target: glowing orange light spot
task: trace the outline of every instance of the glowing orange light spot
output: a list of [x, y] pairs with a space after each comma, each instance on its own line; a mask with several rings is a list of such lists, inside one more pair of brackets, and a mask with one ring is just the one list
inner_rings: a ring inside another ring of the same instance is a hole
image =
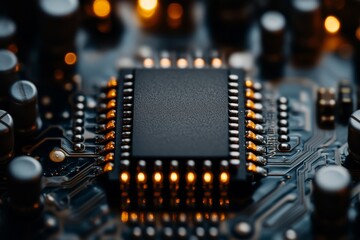
[[158, 0], [138, 0], [138, 4], [137, 6], [138, 12], [141, 16], [145, 18], [149, 18], [154, 15], [155, 12], [158, 5]]
[[138, 173], [137, 178], [139, 183], [140, 182], [145, 182], [146, 178], [145, 174], [143, 172], [139, 172], [141, 173]]
[[64, 58], [65, 63], [68, 65], [72, 65], [76, 63], [77, 59], [77, 57], [75, 53], [71, 52], [70, 52], [66, 54]]
[[171, 60], [168, 58], [163, 58], [160, 60], [160, 64], [162, 68], [167, 68], [171, 67]]
[[212, 174], [208, 172], [206, 172], [205, 174], [204, 172], [203, 179], [205, 183], [211, 183], [212, 181]]
[[339, 30], [341, 25], [339, 19], [334, 16], [328, 16], [325, 20], [324, 24], [326, 31], [332, 34], [337, 33]]
[[154, 174], [154, 181], [158, 183], [162, 181], [162, 177], [161, 173], [157, 172]]
[[121, 215], [121, 221], [124, 223], [128, 222], [129, 218], [129, 213], [127, 212], [122, 212]]
[[111, 6], [108, 0], [95, 0], [93, 3], [93, 11], [96, 16], [101, 18], [105, 18], [105, 17], [109, 16], [109, 15], [111, 11]]
[[104, 172], [108, 172], [113, 170], [113, 166], [115, 166], [111, 163], [107, 163], [104, 167], [103, 170]]
[[179, 68], [186, 68], [188, 66], [188, 62], [185, 58], [181, 58], [177, 60], [177, 64]]
[[180, 4], [176, 3], [172, 3], [170, 4], [169, 5], [167, 11], [168, 17], [173, 20], [178, 20], [182, 18], [183, 12], [183, 8]]
[[226, 172], [222, 172], [220, 176], [220, 179], [221, 183], [228, 183], [229, 179], [229, 174]]
[[193, 172], [189, 172], [187, 175], [187, 178], [186, 178], [189, 184], [190, 183], [194, 183], [196, 177], [194, 173]]
[[219, 58], [213, 58], [211, 63], [214, 68], [221, 68], [222, 64], [222, 60]]
[[145, 58], [143, 62], [144, 67], [146, 68], [150, 68], [154, 67], [155, 64], [153, 59], [149, 58]]
[[355, 34], [356, 38], [360, 41], [360, 28], [359, 26], [356, 30]]
[[172, 172], [170, 175], [170, 181], [172, 182], [176, 182], [178, 179], [178, 174], [176, 172]]
[[127, 172], [123, 172], [125, 173], [122, 173], [120, 177], [121, 181], [125, 183], [128, 182], [129, 178], [129, 174]]
[[203, 68], [205, 66], [205, 62], [202, 58], [198, 58], [194, 60], [194, 66], [197, 68]]

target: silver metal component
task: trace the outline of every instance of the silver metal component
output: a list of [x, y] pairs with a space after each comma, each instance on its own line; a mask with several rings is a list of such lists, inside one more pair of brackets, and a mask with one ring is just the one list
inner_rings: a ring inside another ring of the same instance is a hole
[[229, 96], [229, 102], [236, 103], [238, 103], [238, 96]]
[[128, 74], [124, 76], [124, 79], [127, 80], [133, 80], [134, 77], [133, 74]]
[[230, 89], [228, 90], [230, 95], [233, 96], [237, 96], [239, 92], [237, 89]]
[[129, 103], [133, 101], [133, 97], [131, 96], [125, 96], [123, 97], [124, 103]]
[[253, 86], [254, 90], [259, 91], [262, 89], [262, 84], [258, 82], [254, 82]]
[[230, 144], [230, 149], [233, 150], [239, 150], [239, 145], [237, 144]]
[[229, 78], [229, 81], [233, 82], [237, 82], [239, 79], [240, 78], [236, 75], [233, 74], [229, 75], [228, 80]]
[[262, 100], [262, 94], [258, 92], [255, 92], [254, 95], [254, 99], [258, 101]]
[[263, 110], [263, 105], [260, 103], [255, 103], [254, 106], [254, 110], [261, 111]]
[[237, 152], [235, 151], [231, 151], [230, 153], [230, 157], [237, 158], [239, 158], [240, 154], [237, 150]]
[[232, 166], [239, 166], [240, 164], [240, 160], [238, 159], [230, 159], [229, 164]]
[[132, 81], [131, 81], [124, 82], [124, 86], [123, 84], [124, 88], [129, 88], [133, 86], [133, 82]]
[[238, 116], [238, 112], [239, 114], [238, 110], [229, 110], [229, 114], [232, 116]]
[[242, 221], [235, 224], [234, 229], [235, 233], [239, 236], [244, 237], [249, 236], [247, 235], [251, 234], [252, 230], [252, 226], [249, 223]]
[[130, 145], [122, 145], [121, 148], [123, 151], [127, 151], [130, 150], [131, 146], [130, 148]]
[[121, 155], [122, 158], [126, 158], [130, 157], [130, 153], [128, 152], [122, 152]]
[[229, 132], [231, 136], [233, 136], [238, 137], [239, 135], [239, 131], [237, 130], [230, 130]]
[[229, 87], [234, 88], [238, 88], [239, 86], [240, 85], [236, 82], [230, 82], [228, 83]]
[[238, 103], [229, 103], [229, 108], [234, 109], [232, 110], [237, 110], [239, 106]]
[[233, 116], [229, 117], [229, 122], [234, 123], [238, 123], [239, 119], [238, 117], [231, 117]]

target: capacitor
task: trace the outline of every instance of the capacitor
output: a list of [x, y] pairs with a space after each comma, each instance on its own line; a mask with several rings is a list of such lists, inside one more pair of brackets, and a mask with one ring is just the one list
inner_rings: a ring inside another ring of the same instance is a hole
[[315, 226], [319, 227], [319, 230], [326, 230], [327, 233], [332, 234], [342, 233], [345, 227], [346, 229], [348, 218], [348, 211], [350, 204], [350, 195], [351, 191], [350, 187], [351, 183], [351, 177], [347, 169], [341, 166], [331, 165], [333, 166], [322, 167], [316, 174], [313, 182], [314, 186], [314, 207], [313, 222]]
[[21, 62], [25, 62], [30, 59], [29, 52], [34, 48], [33, 44], [37, 34], [38, 27], [37, 0], [29, 0], [25, 1], [21, 0], [13, 0], [9, 1], [2, 1], [2, 8], [5, 3], [5, 15], [15, 22], [16, 26], [16, 35], [18, 51], [17, 55]]
[[293, 3], [292, 15], [291, 23], [292, 27], [291, 48], [293, 56], [293, 61], [295, 65], [303, 67], [309, 67], [314, 65], [317, 61], [320, 54], [321, 46], [323, 38], [323, 23], [321, 13], [321, 6], [318, 0], [294, 0]]
[[260, 20], [261, 32], [261, 42], [262, 50], [260, 58], [262, 74], [264, 78], [272, 78], [281, 77], [283, 68], [284, 60], [284, 40], [286, 24], [286, 20], [284, 16], [279, 12], [273, 11], [268, 11], [263, 14]]
[[78, 12], [79, 4], [79, 0], [40, 0], [39, 5], [41, 16], [40, 22], [41, 26], [42, 43], [51, 47], [58, 46], [72, 46], [75, 40], [75, 36], [78, 28], [79, 20]]
[[7, 98], [9, 89], [12, 84], [17, 80], [17, 66], [18, 62], [17, 58], [13, 52], [6, 50], [0, 50], [0, 102], [6, 98]]
[[335, 90], [331, 88], [319, 88], [317, 94], [317, 117], [318, 125], [322, 128], [328, 128], [330, 129], [335, 127], [336, 109], [336, 103]]
[[250, 0], [245, 0], [241, 1], [235, 0], [208, 0], [207, 3], [207, 21], [209, 26], [209, 30], [212, 37], [218, 44], [224, 44], [241, 47], [245, 47], [247, 42], [247, 33], [248, 31], [254, 16], [254, 1]]
[[14, 153], [14, 123], [12, 117], [6, 111], [2, 110], [0, 110], [0, 164], [4, 164], [8, 162], [12, 157]]
[[20, 135], [24, 136], [28, 136], [32, 134], [38, 130], [41, 126], [42, 122], [40, 118], [38, 108], [37, 89], [34, 84], [30, 82], [25, 80], [15, 82], [10, 89], [10, 106], [9, 111], [14, 118], [15, 132]]
[[38, 210], [41, 206], [41, 191], [42, 185], [41, 181], [42, 173], [42, 168], [41, 164], [37, 160], [32, 157], [28, 156], [18, 156], [12, 160], [9, 164], [8, 172], [9, 178], [9, 202], [12, 207], [20, 211], [25, 210], [31, 211], [32, 210]]
[[16, 47], [15, 42], [16, 30], [16, 26], [15, 22], [8, 18], [4, 17], [0, 17], [0, 49], [7, 49], [15, 52], [17, 50]]
[[353, 112], [351, 116], [350, 117], [348, 127], [348, 147], [351, 160], [356, 161], [354, 162], [360, 163], [360, 147], [359, 149], [360, 143], [360, 110], [356, 110], [358, 111]]
[[338, 102], [339, 118], [343, 123], [347, 123], [351, 114], [352, 114], [353, 110], [353, 92], [351, 84], [347, 81], [344, 80], [339, 83], [338, 88]]

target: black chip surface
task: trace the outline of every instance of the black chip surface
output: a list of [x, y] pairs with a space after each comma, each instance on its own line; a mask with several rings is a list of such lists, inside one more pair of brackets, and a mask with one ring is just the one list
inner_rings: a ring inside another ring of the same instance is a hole
[[228, 158], [229, 154], [228, 121], [228, 74], [227, 70], [203, 69], [140, 69], [135, 71], [134, 105], [133, 116], [132, 149], [132, 158], [153, 158], [194, 159]]

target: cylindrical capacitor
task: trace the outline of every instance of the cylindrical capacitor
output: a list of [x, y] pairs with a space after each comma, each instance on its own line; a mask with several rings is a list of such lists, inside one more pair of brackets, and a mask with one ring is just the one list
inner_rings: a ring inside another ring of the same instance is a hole
[[16, 210], [23, 211], [21, 210], [28, 211], [35, 210], [41, 207], [41, 188], [42, 166], [37, 160], [32, 157], [28, 156], [18, 156], [11, 161], [9, 165], [8, 171], [9, 179], [9, 201], [12, 207]]
[[360, 164], [360, 147], [359, 149], [360, 143], [360, 110], [356, 110], [358, 111], [353, 112], [351, 116], [350, 117], [348, 127], [348, 148], [351, 160], [352, 160]]
[[79, 20], [79, 16], [78, 12], [79, 4], [78, 0], [39, 0], [39, 6], [41, 14], [41, 19], [40, 19], [42, 39], [42, 45], [48, 45], [47, 47], [65, 46], [67, 45], [74, 46], [75, 37], [78, 27]]
[[10, 89], [10, 106], [9, 111], [14, 118], [15, 128], [15, 132], [20, 135], [24, 136], [28, 136], [38, 130], [41, 126], [41, 121], [38, 110], [37, 90], [34, 84], [30, 82], [25, 80], [15, 82]]
[[66, 80], [71, 77], [76, 66], [76, 52], [75, 39], [79, 24], [79, 0], [39, 0], [40, 18], [40, 31], [41, 37], [40, 46], [39, 61], [38, 66], [40, 67], [39, 72], [42, 79], [46, 79], [53, 84], [64, 84], [64, 79]]
[[36, 13], [37, 7], [37, 0], [29, 0], [25, 1], [21, 0], [12, 0], [10, 1], [2, 1], [2, 3], [5, 2], [6, 9], [6, 15], [15, 22], [17, 30], [16, 33], [18, 47], [18, 51], [17, 55], [22, 63], [23, 62], [29, 60], [29, 52], [33, 49], [33, 45], [37, 32], [38, 26], [37, 22], [38, 18], [38, 14]]
[[280, 77], [282, 72], [284, 60], [284, 40], [285, 36], [286, 20], [284, 16], [279, 12], [273, 11], [268, 11], [263, 14], [260, 20], [261, 32], [261, 43], [262, 49], [260, 58], [262, 74], [264, 78]]
[[14, 52], [17, 51], [15, 43], [16, 30], [16, 26], [15, 22], [8, 18], [2, 17], [0, 17], [0, 49], [6, 49], [10, 50]]
[[346, 228], [348, 220], [348, 211], [350, 204], [350, 193], [351, 177], [348, 171], [344, 167], [332, 165], [334, 166], [323, 167], [316, 173], [313, 184], [314, 184], [314, 211], [313, 218], [315, 226], [319, 228], [319, 231], [324, 230], [330, 234], [339, 234], [343, 232], [344, 228]]
[[318, 0], [293, 0], [292, 23], [292, 40], [291, 45], [293, 57], [293, 61], [295, 65], [304, 67], [308, 67], [314, 65], [317, 61], [320, 53], [323, 36], [323, 22], [322, 20], [320, 4]]
[[12, 84], [17, 80], [17, 66], [18, 62], [17, 58], [13, 52], [6, 50], [0, 50], [0, 103], [4, 101], [7, 98], [9, 89]]
[[250, 0], [245, 0], [241, 1], [237, 0], [210, 0], [206, 2], [208, 6], [207, 11], [207, 19], [211, 36], [213, 37], [215, 41], [221, 44], [225, 44], [234, 46], [243, 47], [246, 45], [247, 33], [252, 21], [254, 13], [254, 1]]
[[6, 164], [12, 157], [14, 153], [14, 125], [12, 117], [6, 112], [4, 110], [0, 110], [0, 164]]

